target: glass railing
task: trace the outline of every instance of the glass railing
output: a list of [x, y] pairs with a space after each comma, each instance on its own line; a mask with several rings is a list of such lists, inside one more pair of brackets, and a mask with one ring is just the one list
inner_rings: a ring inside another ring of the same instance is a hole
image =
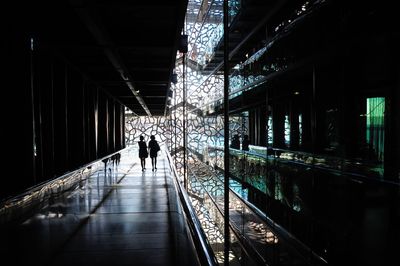
[[[196, 249], [195, 253], [197, 254], [200, 265], [205, 265], [209, 266], [218, 265], [216, 257], [213, 251], [201, 226], [200, 222], [192, 205], [189, 197], [186, 191], [183, 187], [182, 182], [179, 178], [178, 174], [173, 161], [168, 151], [165, 151], [169, 164], [170, 169], [172, 176], [172, 183], [170, 187], [175, 189], [169, 191], [169, 195], [171, 198], [170, 202], [175, 202], [180, 203], [178, 207], [175, 211], [184, 215], [187, 227], [187, 233], [190, 233], [194, 245]], [[181, 216], [179, 214], [178, 220]], [[186, 249], [183, 246], [182, 249]]]
[[[384, 181], [383, 178], [383, 164], [372, 164], [372, 163], [356, 159], [350, 159], [320, 154], [314, 154], [306, 152], [281, 149], [250, 145], [249, 147], [249, 151], [230, 149], [230, 155], [237, 159], [234, 161], [242, 161], [245, 157], [248, 165], [262, 165], [257, 168], [259, 168], [266, 164], [268, 159], [270, 165], [275, 164], [278, 162], [282, 164], [289, 163], [310, 167], [317, 168], [321, 170], [331, 171], [334, 174], [341, 174], [368, 179]], [[239, 174], [243, 172], [243, 166], [245, 165], [234, 162], [235, 168], [231, 169], [231, 173], [235, 173]], [[209, 150], [213, 153], [223, 152], [223, 146], [209, 146]], [[261, 174], [265, 175], [265, 169]]]
[[[201, 65], [205, 65], [211, 58], [213, 49], [219, 41], [221, 37], [221, 26], [223, 22], [223, 1], [219, 0], [211, 1], [210, 5], [207, 9], [207, 16], [199, 23], [199, 27], [198, 32], [194, 40], [188, 40], [196, 43], [194, 44], [191, 43], [193, 50], [194, 48], [195, 60]], [[222, 30], [223, 32], [223, 25]]]
[[30, 188], [24, 192], [16, 196], [6, 200], [0, 203], [0, 224], [4, 224], [18, 220], [24, 219], [26, 215], [31, 215], [34, 210], [42, 211], [49, 215], [58, 215], [58, 214], [41, 208], [46, 206], [67, 191], [72, 191], [70, 198], [80, 194], [80, 191], [83, 191], [90, 186], [90, 191], [94, 193], [94, 196], [84, 193], [86, 203], [84, 209], [74, 210], [84, 217], [93, 212], [100, 202], [101, 198], [111, 191], [112, 185], [118, 183], [121, 178], [117, 173], [118, 169], [123, 170], [120, 165], [120, 161], [132, 158], [132, 148], [125, 149], [90, 163], [78, 169], [65, 174], [52, 180], [47, 181]]
[[251, 90], [255, 87], [260, 85], [266, 82], [266, 74], [257, 74], [246, 76], [242, 75], [239, 73], [234, 72], [229, 78], [229, 91], [230, 89], [229, 99], [232, 99], [238, 96], [243, 93], [243, 91]]
[[[315, 255], [329, 262], [339, 262], [343, 252], [352, 252], [348, 246], [343, 246], [343, 241], [349, 241], [346, 236], [351, 236], [352, 246], [362, 247], [364, 238], [370, 239], [368, 234], [363, 231], [353, 229], [361, 226], [365, 229], [368, 227], [361, 216], [365, 213], [374, 213], [365, 202], [375, 202], [374, 209], [385, 214], [376, 218], [378, 223], [385, 225], [380, 227], [379, 241], [385, 241], [384, 228], [392, 225], [388, 219], [398, 222], [399, 218], [389, 212], [387, 206], [394, 209], [399, 199], [400, 184], [391, 181], [381, 180], [379, 176], [379, 171], [374, 171], [374, 166], [340, 158], [294, 151], [282, 150], [250, 145], [250, 151], [230, 149], [230, 176], [236, 182], [231, 182], [231, 187], [241, 198], [249, 202], [273, 221], [283, 228], [311, 250]], [[209, 156], [223, 156], [223, 147], [210, 146], [208, 152]], [[218, 169], [223, 173], [223, 163], [209, 165]], [[356, 261], [357, 253], [352, 255]], [[213, 159], [209, 158], [210, 162], [214, 163]], [[343, 225], [344, 220], [347, 225]]]
[[328, 0], [306, 0], [299, 6], [290, 14], [279, 23], [280, 24], [275, 25], [274, 32], [276, 34], [280, 33], [286, 30], [291, 26], [296, 23], [303, 18], [303, 17], [317, 9], [322, 5], [330, 1]]
[[[244, 62], [236, 66], [234, 71], [230, 76], [230, 83], [229, 87], [230, 93], [229, 98], [231, 99], [266, 82], [270, 75], [287, 69], [291, 66], [307, 57], [307, 54], [311, 54], [312, 40], [307, 38], [296, 41], [297, 47], [292, 47], [290, 38], [286, 41], [284, 37], [289, 36], [294, 27], [300, 26], [303, 20], [322, 5], [324, 1], [315, 0], [317, 1], [307, 1], [294, 11], [290, 18], [284, 21], [277, 26], [274, 32], [274, 36], [270, 38], [267, 44], [253, 54]], [[301, 50], [299, 47], [303, 47]], [[285, 47], [290, 47], [289, 49]]]
[[[225, 259], [224, 254], [225, 239], [224, 234], [224, 217], [223, 212], [224, 208], [223, 201], [224, 203], [223, 185], [219, 180], [208, 175], [204, 176], [204, 166], [198, 165], [195, 161], [191, 160], [191, 164], [189, 166], [189, 184], [188, 191], [191, 196], [192, 203], [201, 222], [202, 227], [206, 234], [209, 242], [220, 265], [224, 264]], [[248, 251], [239, 240], [240, 237], [231, 226], [230, 230], [229, 243], [229, 265], [257, 265], [257, 261]]]
[[[222, 40], [224, 34], [223, 15], [223, 1], [219, 0], [213, 1], [210, 9], [209, 14], [204, 23], [204, 30], [199, 34], [204, 36], [201, 38], [204, 42], [199, 42], [204, 45], [204, 54], [198, 56], [198, 61], [201, 65], [205, 65], [212, 60], [215, 54], [216, 48]], [[241, 7], [241, 0], [229, 0], [228, 3], [228, 22], [230, 26], [230, 24], [239, 12]]]
[[320, 154], [314, 154], [305, 152], [288, 150], [273, 148], [269, 148], [258, 146], [254, 146], [250, 145], [249, 155], [263, 157], [267, 156], [283, 163], [285, 162], [308, 165], [322, 170], [325, 169], [331, 171], [336, 174], [340, 173], [351, 176], [378, 180], [382, 180], [383, 176], [383, 164], [373, 164], [367, 161], [356, 159], [350, 159]]
[[[229, 204], [230, 226], [235, 238], [234, 243], [239, 240], [241, 248], [240, 254], [247, 254], [252, 261], [259, 265], [324, 265], [325, 261], [277, 224], [270, 220], [255, 207], [249, 203], [245, 203], [240, 195], [231, 188], [229, 195]], [[190, 192], [199, 197], [199, 209], [207, 210], [207, 215], [203, 213], [201, 215], [211, 220], [206, 224], [217, 223], [220, 233], [223, 228], [223, 220], [224, 198], [222, 176], [221, 171], [216, 171], [210, 166], [199, 161], [192, 156], [190, 167]], [[235, 258], [240, 256], [233, 251]], [[214, 231], [211, 235], [215, 236], [217, 235]], [[221, 235], [219, 242], [223, 240]], [[279, 257], [279, 261], [275, 260]], [[234, 188], [234, 181], [232, 185]]]
[[[329, 1], [319, 0], [314, 1], [307, 1], [297, 8], [291, 18], [284, 21], [276, 27], [276, 30], [265, 46], [259, 49], [244, 62], [235, 66], [229, 78], [229, 99], [232, 99], [242, 94], [243, 92], [251, 90], [264, 84], [270, 79], [288, 70], [293, 70], [300, 66], [313, 61], [312, 54], [316, 53], [316, 49], [327, 49], [321, 41], [321, 47], [315, 47], [315, 41], [311, 38], [298, 38], [291, 33], [301, 30], [306, 23], [311, 23], [314, 14]], [[202, 35], [203, 51], [199, 55], [202, 66], [213, 58], [216, 46], [220, 41], [223, 35], [222, 17], [217, 20], [213, 19], [214, 24], [208, 29], [203, 30], [208, 33]], [[207, 97], [207, 100], [197, 106], [203, 113], [210, 114], [222, 111], [222, 95], [216, 95], [212, 97]], [[216, 85], [215, 91], [223, 91], [223, 82]], [[232, 4], [232, 8], [235, 7], [239, 12], [240, 8], [240, 2], [237, 9], [236, 4]], [[220, 9], [215, 2], [213, 8]], [[211, 75], [208, 79], [214, 78]], [[206, 80], [203, 84], [208, 84]], [[295, 41], [296, 45], [292, 46]]]

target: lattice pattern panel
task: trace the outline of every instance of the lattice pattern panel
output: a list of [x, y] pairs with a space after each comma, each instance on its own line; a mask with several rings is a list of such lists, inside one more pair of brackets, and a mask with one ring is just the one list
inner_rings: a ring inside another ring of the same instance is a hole
[[166, 117], [156, 117], [134, 116], [126, 119], [125, 130], [126, 145], [136, 145], [139, 140], [139, 136], [143, 135], [147, 141], [149, 140], [151, 135], [155, 135], [157, 140], [161, 142], [167, 142], [170, 138], [170, 120]]
[[203, 1], [191, 0], [189, 2], [186, 20], [186, 30], [189, 34], [189, 57], [194, 60], [203, 65], [209, 60], [211, 59], [213, 49], [221, 38], [221, 28], [223, 17], [223, 0], [215, 0], [213, 1], [209, 0]]

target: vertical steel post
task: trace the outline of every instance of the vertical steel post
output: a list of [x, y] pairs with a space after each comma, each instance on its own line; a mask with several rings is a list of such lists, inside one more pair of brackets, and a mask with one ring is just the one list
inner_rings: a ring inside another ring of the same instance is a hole
[[230, 242], [229, 227], [229, 64], [229, 50], [228, 43], [229, 39], [228, 32], [228, 0], [224, 0], [223, 7], [224, 41], [224, 265], [229, 265], [229, 246]]
[[35, 74], [34, 69], [34, 51], [35, 45], [33, 37], [29, 40], [31, 41], [30, 60], [30, 90], [32, 117], [31, 115], [32, 123], [32, 139], [33, 143], [32, 152], [33, 173], [32, 171], [33, 177], [33, 183], [35, 184], [37, 183], [36, 166], [37, 163], [36, 152], [37, 147], [36, 142], [36, 133], [35, 112], [35, 104], [34, 83]]
[[176, 155], [177, 147], [177, 106], [177, 95], [176, 95], [177, 90], [174, 94], [174, 107], [175, 105], [174, 116], [174, 148], [173, 159], [174, 157], [175, 167], [177, 164], [177, 153]]
[[317, 144], [317, 122], [316, 111], [317, 113], [316, 104], [316, 69], [315, 64], [312, 69], [312, 93], [311, 112], [311, 131], [312, 145], [312, 149], [313, 157], [316, 152]]
[[185, 81], [186, 75], [186, 53], [184, 53], [183, 56], [183, 149], [183, 161], [184, 183], [184, 187], [187, 191], [187, 162], [186, 158], [187, 154], [187, 141], [186, 134], [187, 136], [186, 125], [186, 100], [187, 95], [186, 84], [186, 79]]

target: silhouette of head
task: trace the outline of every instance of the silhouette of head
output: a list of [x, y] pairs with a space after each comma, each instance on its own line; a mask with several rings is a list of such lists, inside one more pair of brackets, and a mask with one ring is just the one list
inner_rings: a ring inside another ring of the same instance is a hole
[[140, 140], [143, 141], [144, 139], [144, 137], [142, 136], [140, 136]]
[[154, 134], [153, 136], [152, 134], [150, 138], [152, 139], [150, 140], [152, 140], [156, 139], [155, 138]]

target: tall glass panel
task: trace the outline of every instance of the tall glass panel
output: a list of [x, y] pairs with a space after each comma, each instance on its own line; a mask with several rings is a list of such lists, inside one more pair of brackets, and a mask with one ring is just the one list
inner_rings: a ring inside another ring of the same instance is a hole
[[303, 123], [302, 114], [299, 114], [298, 117], [298, 125], [299, 141], [298, 139], [299, 143], [299, 147], [300, 146], [302, 145], [303, 133]]
[[367, 98], [366, 105], [367, 110], [366, 117], [366, 140], [369, 148], [375, 159], [380, 162], [384, 162], [384, 126], [385, 104], [385, 97], [376, 97], [374, 98]]
[[284, 141], [286, 146], [289, 147], [290, 145], [290, 125], [289, 116], [287, 115], [285, 115], [284, 128]]
[[272, 146], [273, 144], [273, 124], [272, 115], [270, 115], [269, 117], [268, 115], [267, 122], [267, 142], [268, 146]]

